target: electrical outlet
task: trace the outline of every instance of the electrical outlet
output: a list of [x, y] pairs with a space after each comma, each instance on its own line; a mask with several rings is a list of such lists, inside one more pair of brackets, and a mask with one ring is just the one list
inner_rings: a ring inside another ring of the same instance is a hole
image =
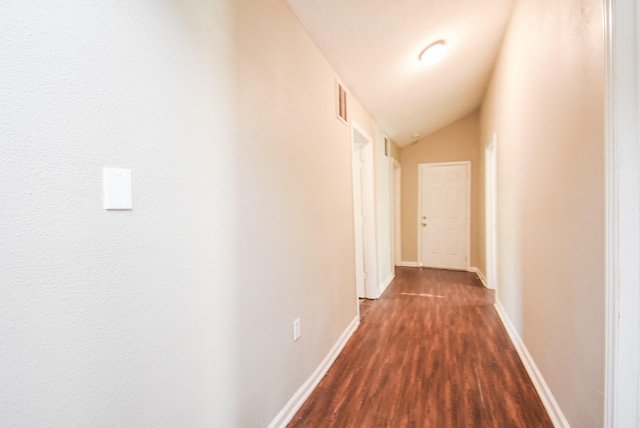
[[294, 320], [293, 323], [293, 340], [296, 341], [300, 338], [301, 334], [301, 321], [299, 317], [298, 319]]

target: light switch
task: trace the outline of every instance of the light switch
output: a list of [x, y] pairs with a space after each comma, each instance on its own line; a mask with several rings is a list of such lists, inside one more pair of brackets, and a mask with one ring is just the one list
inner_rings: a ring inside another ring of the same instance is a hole
[[114, 168], [104, 167], [103, 172], [104, 210], [132, 210], [132, 173], [131, 169], [119, 168]]

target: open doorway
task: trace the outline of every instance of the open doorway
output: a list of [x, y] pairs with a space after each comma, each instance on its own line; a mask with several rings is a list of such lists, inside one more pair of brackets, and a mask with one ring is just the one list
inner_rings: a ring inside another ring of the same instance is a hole
[[496, 156], [497, 134], [493, 133], [493, 138], [490, 144], [485, 150], [485, 205], [486, 227], [485, 231], [486, 235], [486, 287], [497, 290], [497, 192], [496, 169]]
[[375, 231], [374, 183], [373, 162], [373, 145], [372, 138], [356, 124], [352, 122], [352, 167], [353, 189], [354, 224], [356, 283], [357, 297], [362, 298], [373, 299], [377, 298], [377, 281]]
[[402, 264], [401, 225], [401, 191], [402, 187], [401, 182], [401, 176], [402, 174], [401, 165], [397, 160], [393, 159], [392, 191], [393, 193], [392, 199], [393, 207], [393, 260], [395, 266], [399, 266]]

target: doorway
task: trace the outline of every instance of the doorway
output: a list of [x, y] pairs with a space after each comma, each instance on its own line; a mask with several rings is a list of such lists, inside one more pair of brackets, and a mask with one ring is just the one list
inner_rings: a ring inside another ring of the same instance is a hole
[[421, 266], [437, 268], [465, 270], [469, 268], [470, 236], [470, 162], [460, 162], [419, 164], [419, 222], [418, 229], [419, 261]]
[[377, 270], [375, 232], [374, 180], [373, 163], [373, 141], [356, 123], [352, 123], [352, 168], [353, 190], [354, 225], [356, 282], [357, 298], [377, 299]]
[[496, 290], [497, 288], [497, 183], [496, 154], [497, 136], [494, 132], [493, 138], [490, 144], [485, 150], [485, 205], [486, 227], [485, 231], [486, 235], [486, 273], [487, 287]]
[[393, 240], [394, 256], [393, 258], [395, 266], [399, 266], [402, 264], [401, 223], [401, 191], [402, 187], [401, 182], [401, 178], [402, 174], [401, 165], [397, 160], [393, 159], [393, 195], [392, 199], [393, 207]]

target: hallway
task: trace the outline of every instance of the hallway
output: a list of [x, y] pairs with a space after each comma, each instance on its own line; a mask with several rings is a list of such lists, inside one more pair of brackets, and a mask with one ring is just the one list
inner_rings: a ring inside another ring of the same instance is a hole
[[550, 427], [551, 422], [493, 306], [494, 296], [472, 273], [404, 267], [396, 269], [396, 278], [384, 295], [365, 312], [360, 326], [327, 374], [290, 423], [289, 427]]
[[[0, 368], [0, 426], [125, 426], [254, 428], [288, 426], [544, 426], [548, 421], [520, 363], [503, 327], [504, 323], [555, 427], [640, 428], [640, 215], [640, 43], [640, 2], [615, 0], [384, 1], [262, 0], [81, 2], [65, 0], [51, 4], [30, 0], [7, 0], [0, 15], [0, 137], [0, 211]], [[467, 273], [419, 270], [434, 225], [428, 216], [426, 165], [468, 164], [468, 191], [446, 192], [449, 207], [470, 199], [461, 236], [467, 238], [465, 264], [455, 266], [491, 279], [494, 296]], [[438, 64], [421, 60], [432, 45], [447, 48]], [[367, 312], [358, 313], [358, 297], [379, 297], [366, 302]]]

